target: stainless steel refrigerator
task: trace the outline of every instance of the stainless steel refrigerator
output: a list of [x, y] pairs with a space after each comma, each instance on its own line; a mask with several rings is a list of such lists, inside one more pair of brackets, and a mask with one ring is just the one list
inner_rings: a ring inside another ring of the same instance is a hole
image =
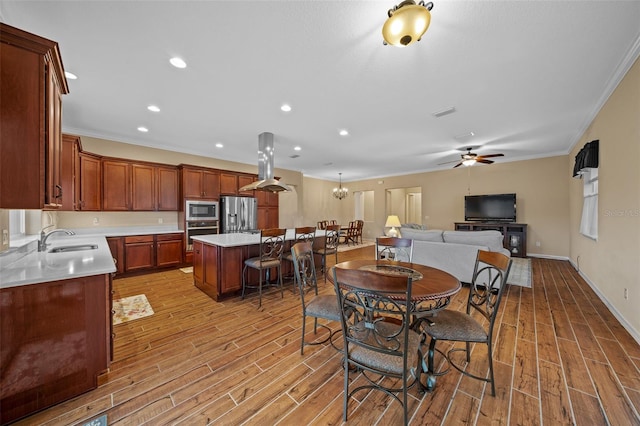
[[257, 232], [257, 199], [253, 197], [243, 197], [225, 196], [220, 198], [220, 219], [221, 233]]

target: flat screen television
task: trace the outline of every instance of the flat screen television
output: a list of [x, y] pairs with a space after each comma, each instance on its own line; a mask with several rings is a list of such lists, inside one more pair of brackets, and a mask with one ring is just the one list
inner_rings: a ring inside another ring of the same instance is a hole
[[465, 196], [465, 221], [500, 222], [516, 222], [516, 193], [509, 194], [472, 195]]

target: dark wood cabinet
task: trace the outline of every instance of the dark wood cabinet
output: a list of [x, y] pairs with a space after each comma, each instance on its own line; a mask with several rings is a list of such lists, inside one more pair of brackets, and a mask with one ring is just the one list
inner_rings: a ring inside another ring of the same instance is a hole
[[455, 223], [455, 230], [466, 231], [473, 231], [496, 230], [501, 232], [503, 236], [503, 247], [511, 252], [511, 257], [527, 257], [527, 224], [515, 223], [505, 223], [499, 222], [495, 223], [479, 222], [462, 222], [458, 223]]
[[76, 210], [87, 211], [100, 211], [102, 208], [102, 166], [100, 157], [90, 154], [80, 152], [78, 156], [75, 178], [75, 191], [76, 199], [75, 206]]
[[131, 188], [131, 209], [137, 211], [152, 211], [156, 210], [157, 203], [156, 200], [157, 194], [156, 185], [156, 174], [157, 168], [149, 165], [137, 164], [131, 164], [131, 177], [132, 181]]
[[228, 171], [220, 171], [220, 195], [229, 195], [254, 196], [254, 191], [239, 191], [239, 189], [255, 181], [257, 176], [255, 175], [240, 173], [236, 173]]
[[0, 329], [2, 377], [0, 389], [0, 424], [8, 423], [96, 388], [98, 376], [109, 368], [112, 343], [111, 336], [111, 313], [110, 274], [92, 276], [0, 289], [1, 325]]
[[203, 243], [199, 241], [193, 241], [192, 259], [193, 265], [193, 271], [194, 283], [197, 287], [201, 288], [203, 284], [204, 270], [204, 257]]
[[245, 196], [253, 196], [258, 192], [263, 192], [261, 191], [253, 191], [255, 190], [247, 191], [240, 191], [239, 189], [245, 186], [250, 184], [255, 181], [257, 177], [254, 175], [247, 175], [239, 174], [238, 177], [238, 183], [237, 181], [238, 189], [238, 195]]
[[179, 175], [177, 167], [162, 166], [158, 166], [156, 170], [157, 184], [157, 204], [156, 206], [158, 211], [180, 211], [179, 198]]
[[242, 290], [242, 278], [243, 262], [248, 256], [247, 246], [231, 247], [221, 247], [202, 243], [194, 240], [193, 253], [193, 266], [194, 282], [195, 286], [215, 300], [220, 300], [224, 297]]
[[76, 203], [77, 199], [76, 190], [76, 172], [77, 168], [76, 164], [79, 160], [79, 137], [70, 135], [63, 135], [62, 140], [60, 168], [60, 178], [62, 195], [62, 202], [59, 209], [65, 211], [72, 211], [76, 210]]
[[152, 163], [133, 162], [121, 159], [102, 158], [103, 178], [103, 210], [108, 211], [179, 211], [178, 198], [178, 172], [177, 167]]
[[124, 237], [107, 237], [106, 239], [116, 266], [116, 273], [121, 274], [125, 272], [125, 258], [124, 241]]
[[131, 209], [131, 189], [130, 185], [131, 179], [131, 166], [129, 162], [120, 160], [102, 159], [102, 206], [104, 211], [127, 211]]
[[218, 199], [220, 195], [220, 191], [221, 177], [218, 171], [211, 169], [207, 169], [188, 166], [182, 166], [182, 188], [183, 198], [198, 199]]
[[155, 265], [155, 252], [154, 235], [146, 235], [144, 236], [135, 236], [125, 237], [125, 272], [130, 272], [139, 270], [152, 269]]
[[258, 217], [257, 224], [259, 229], [278, 228], [279, 224], [279, 207], [261, 207], [259, 206], [257, 210]]
[[0, 208], [15, 209], [27, 209], [58, 208], [62, 202], [60, 165], [62, 140], [61, 127], [62, 95], [69, 92], [57, 43], [4, 24], [0, 22]]
[[163, 234], [156, 236], [156, 267], [162, 267], [177, 266], [183, 263], [182, 261], [183, 255], [183, 234]]
[[[183, 265], [184, 243], [182, 233], [130, 236], [124, 237], [123, 259], [120, 263], [124, 264], [124, 273], [134, 272]], [[108, 240], [111, 246], [116, 243], [111, 236]], [[112, 254], [115, 252], [112, 248]]]
[[224, 172], [220, 172], [220, 195], [237, 195], [238, 185], [238, 175], [234, 173]]

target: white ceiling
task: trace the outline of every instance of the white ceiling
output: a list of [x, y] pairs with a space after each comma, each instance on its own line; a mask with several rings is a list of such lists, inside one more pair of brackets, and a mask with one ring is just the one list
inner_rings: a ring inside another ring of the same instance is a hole
[[[381, 28], [394, 1], [0, 1], [1, 21], [59, 42], [65, 69], [78, 75], [78, 80], [69, 80], [70, 93], [64, 97], [63, 131], [72, 133], [257, 165], [258, 134], [265, 131], [275, 133], [275, 167], [300, 171], [317, 178], [348, 181], [447, 168], [454, 164], [437, 164], [458, 159], [461, 147], [476, 146], [478, 154], [505, 153], [496, 163], [568, 153], [586, 129], [593, 117], [640, 53], [640, 1], [434, 1], [431, 25], [421, 42], [403, 49], [382, 45]], [[171, 56], [181, 56], [189, 66], [182, 71], [167, 62]], [[455, 106], [456, 113], [436, 119], [431, 113]], [[285, 114], [278, 108], [288, 102], [294, 110]], [[161, 113], [148, 112], [147, 105], [159, 105]], [[151, 129], [146, 135], [136, 130], [139, 125]], [[351, 133], [345, 138], [337, 134], [344, 127]], [[457, 137], [473, 131], [474, 137]], [[225, 144], [221, 150], [213, 146], [218, 142]]]

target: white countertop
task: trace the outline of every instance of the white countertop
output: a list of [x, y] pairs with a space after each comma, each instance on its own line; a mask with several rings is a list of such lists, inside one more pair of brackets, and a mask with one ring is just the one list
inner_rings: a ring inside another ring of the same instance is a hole
[[[218, 234], [198, 236], [191, 237], [192, 239], [207, 244], [223, 247], [232, 247], [250, 245], [256, 245], [260, 243], [260, 234], [230, 233], [226, 234]], [[294, 229], [287, 229], [285, 240], [295, 240], [295, 233]], [[318, 237], [326, 235], [324, 230], [317, 230], [315, 234]]]
[[[61, 237], [53, 234], [48, 241], [47, 251], [37, 252], [37, 242], [33, 242], [25, 247], [21, 256], [0, 256], [0, 288], [6, 288], [38, 283], [112, 273], [116, 271], [112, 256], [104, 236], [88, 236], [78, 235]], [[98, 249], [55, 253], [48, 252], [54, 248], [64, 246], [86, 245], [87, 244], [96, 244]]]

